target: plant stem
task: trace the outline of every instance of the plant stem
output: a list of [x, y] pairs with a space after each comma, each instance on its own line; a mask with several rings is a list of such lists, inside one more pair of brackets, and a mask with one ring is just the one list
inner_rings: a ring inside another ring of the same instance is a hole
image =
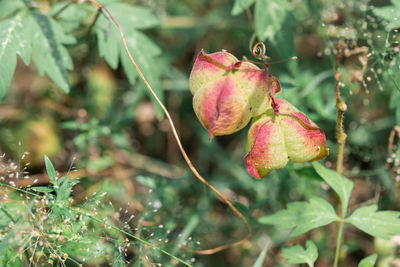
[[337, 267], [338, 265], [340, 255], [342, 239], [343, 234], [344, 224], [343, 220], [342, 219], [339, 223], [339, 227], [337, 237], [336, 245], [336, 249], [334, 263], [333, 267]]
[[336, 126], [338, 147], [337, 158], [336, 170], [340, 175], [343, 170], [344, 149], [347, 136], [343, 129], [343, 121], [344, 113], [347, 109], [346, 103], [341, 99], [340, 95], [340, 91], [341, 81], [340, 83], [341, 76], [339, 72], [338, 74], [338, 69], [339, 63], [344, 56], [344, 50], [347, 45], [343, 42], [339, 42], [337, 45], [337, 54], [335, 58], [334, 72], [334, 76], [336, 81], [335, 88], [335, 92], [337, 112], [337, 122]]
[[[342, 100], [340, 96], [341, 76], [338, 72], [338, 68], [340, 62], [344, 56], [344, 49], [346, 48], [346, 44], [343, 42], [338, 42], [336, 46], [337, 52], [335, 59], [334, 68], [334, 77], [336, 81], [335, 88], [335, 92], [337, 112], [337, 119], [336, 124], [338, 148], [337, 156], [336, 169], [337, 173], [341, 174], [343, 171], [343, 167], [344, 149], [347, 136], [343, 128], [343, 121], [344, 113], [347, 109], [346, 103]], [[342, 219], [339, 223], [339, 228], [337, 234], [335, 257], [334, 263], [334, 267], [337, 267], [339, 260], [342, 242], [343, 230], [344, 225], [342, 216], [342, 205], [341, 200], [336, 194], [337, 204], [337, 212], [338, 216]]]

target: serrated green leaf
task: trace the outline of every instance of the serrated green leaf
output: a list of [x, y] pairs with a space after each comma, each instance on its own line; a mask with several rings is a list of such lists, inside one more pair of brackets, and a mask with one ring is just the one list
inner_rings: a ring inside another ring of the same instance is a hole
[[31, 188], [33, 189], [33, 190], [38, 192], [45, 193], [53, 192], [54, 190], [53, 188], [42, 186], [36, 186]]
[[[119, 3], [114, 3], [107, 6], [116, 18], [123, 30], [128, 48], [140, 70], [151, 85], [153, 89], [161, 100], [163, 99], [163, 93], [160, 78], [164, 64], [160, 64], [158, 57], [161, 53], [161, 49], [145, 35], [134, 28], [145, 28], [156, 25], [156, 21], [154, 18], [138, 23], [135, 21], [137, 18], [126, 16], [126, 10], [131, 10], [131, 7], [135, 9], [134, 13], [141, 12], [148, 13], [148, 10], [141, 8]], [[113, 68], [117, 68], [120, 60], [130, 83], [137, 86], [138, 74], [133, 66], [125, 50], [119, 31], [104, 17], [100, 17], [96, 25], [96, 33], [99, 41], [98, 43], [100, 55], [105, 58], [108, 64]], [[161, 116], [162, 112], [161, 108], [156, 104], [157, 115]], [[140, 81], [138, 89], [145, 90], [144, 84]], [[154, 103], [154, 98], [151, 98]]]
[[105, 29], [101, 28], [97, 28], [96, 34], [97, 34], [99, 53], [101, 57], [103, 57], [110, 66], [112, 69], [116, 69], [118, 66], [120, 53], [119, 44], [121, 41], [121, 37], [117, 31], [113, 28], [110, 30]]
[[[153, 83], [157, 81], [157, 64], [153, 64], [152, 58], [161, 54], [161, 51], [159, 47], [155, 45], [152, 41], [143, 34], [137, 31], [131, 31], [126, 38], [127, 46], [138, 66], [150, 83]], [[136, 70], [133, 66], [128, 57], [124, 48], [121, 43], [120, 51], [121, 49], [121, 55], [122, 65], [127, 75], [128, 79], [131, 84], [135, 84], [138, 74]]]
[[110, 12], [114, 16], [121, 26], [124, 32], [132, 28], [135, 29], [145, 29], [150, 28], [156, 26], [160, 24], [160, 20], [154, 15], [152, 13], [148, 8], [137, 6], [132, 5], [125, 3], [120, 3], [116, 2], [108, 5], [107, 6]]
[[378, 208], [377, 205], [368, 205], [355, 210], [351, 216], [345, 219], [345, 223], [346, 222], [350, 223], [359, 229], [373, 236], [388, 239], [390, 238], [390, 235], [396, 234], [400, 234], [400, 211], [377, 211]]
[[64, 44], [71, 44], [75, 42], [75, 39], [71, 36], [66, 34], [60, 25], [56, 21], [49, 17], [38, 13], [32, 12], [30, 22], [30, 30], [32, 34], [33, 46], [33, 59], [39, 74], [42, 75], [47, 74], [64, 92], [69, 93], [69, 84], [67, 70], [73, 70], [73, 65], [72, 60], [67, 50], [64, 46]]
[[56, 172], [54, 167], [52, 163], [49, 158], [45, 155], [44, 158], [46, 169], [46, 171], [49, 177], [51, 183], [54, 185], [56, 184]]
[[231, 13], [234, 17], [235, 16], [241, 13], [247, 8], [255, 2], [255, 0], [235, 0], [235, 2], [231, 11]]
[[262, 217], [259, 219], [259, 223], [275, 225], [279, 229], [289, 229], [294, 228], [294, 229], [290, 236], [293, 237], [300, 235], [313, 229], [319, 227], [326, 225], [334, 221], [340, 220], [331, 204], [320, 198], [313, 198], [308, 202], [292, 202], [287, 205], [287, 209], [279, 211], [274, 214]]
[[[57, 20], [58, 22], [66, 32], [72, 32], [72, 31], [80, 26], [82, 20], [86, 19], [88, 17], [88, 13], [83, 7], [82, 9], [82, 4], [79, 4], [75, 3], [70, 5], [65, 9], [57, 16]], [[48, 14], [51, 16], [53, 16], [65, 6], [64, 2], [54, 4]]]
[[317, 162], [312, 162], [313, 166], [316, 171], [324, 180], [337, 194], [340, 198], [342, 202], [342, 217], [344, 218], [346, 215], [348, 203], [352, 190], [354, 185], [352, 181], [342, 176], [336, 172], [325, 167]]
[[288, 4], [287, 0], [258, 0], [255, 5], [254, 17], [255, 27], [256, 34], [260, 41], [264, 41], [268, 38], [271, 40], [273, 40], [277, 32], [281, 30], [282, 25], [286, 18], [288, 10]]
[[305, 262], [308, 266], [313, 267], [314, 266], [314, 262], [317, 260], [318, 256], [318, 251], [316, 246], [313, 241], [307, 239], [306, 243], [306, 247], [305, 249], [299, 245], [294, 245], [296, 246], [282, 248], [281, 256], [287, 259], [289, 263], [300, 264]]
[[0, 62], [7, 64], [0, 64], [0, 100], [5, 96], [10, 86], [10, 83], [15, 70], [16, 64], [16, 53], [20, 55], [20, 56], [27, 65], [30, 61], [31, 49], [29, 35], [26, 34], [26, 18], [20, 14], [5, 20], [0, 21]]
[[359, 267], [372, 267], [374, 266], [377, 259], [377, 254], [373, 254], [369, 256], [360, 261], [360, 262], [358, 266]]

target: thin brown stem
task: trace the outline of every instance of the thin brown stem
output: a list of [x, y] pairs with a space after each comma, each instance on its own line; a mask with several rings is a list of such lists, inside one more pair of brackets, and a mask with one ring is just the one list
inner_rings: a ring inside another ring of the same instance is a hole
[[135, 68], [139, 75], [142, 80], [151, 94], [153, 96], [164, 112], [170, 125], [172, 131], [180, 151], [182, 155], [190, 169], [196, 177], [199, 180], [217, 194], [232, 210], [245, 224], [248, 231], [248, 234], [241, 240], [233, 243], [220, 246], [210, 249], [192, 251], [195, 253], [205, 255], [213, 254], [228, 248], [241, 244], [245, 242], [250, 238], [252, 234], [252, 230], [250, 225], [246, 219], [240, 211], [236, 209], [230, 201], [221, 193], [215, 188], [211, 185], [201, 176], [193, 165], [182, 145], [172, 119], [167, 109], [158, 97], [137, 65], [130, 52], [127, 46], [124, 34], [120, 25], [107, 8], [99, 4], [94, 0], [89, 0], [90, 3], [98, 9], [104, 11], [109, 17], [119, 30], [123, 43], [126, 52], [132, 64]]
[[336, 170], [340, 175], [343, 171], [343, 167], [344, 149], [347, 136], [343, 128], [343, 120], [344, 114], [347, 109], [346, 103], [342, 100], [340, 96], [341, 76], [338, 72], [338, 67], [340, 62], [344, 56], [344, 51], [346, 44], [340, 41], [337, 45], [337, 53], [335, 58], [334, 73], [334, 77], [336, 81], [335, 88], [335, 92], [337, 112], [337, 122], [336, 126], [338, 147], [337, 158]]
[[[391, 131], [388, 141], [388, 159], [392, 156], [393, 150], [393, 146], [395, 139], [396, 133], [398, 138], [400, 141], [400, 126], [395, 126]], [[389, 162], [386, 162], [385, 167], [385, 168], [389, 169], [390, 167]]]

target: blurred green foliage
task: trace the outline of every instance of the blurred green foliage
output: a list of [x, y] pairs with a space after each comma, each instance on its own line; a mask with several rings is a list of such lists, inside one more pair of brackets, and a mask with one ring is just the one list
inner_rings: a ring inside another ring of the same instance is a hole
[[[274, 171], [261, 181], [253, 179], [244, 168], [246, 128], [235, 135], [214, 138], [211, 142], [193, 112], [188, 80], [194, 57], [203, 48], [209, 53], [225, 49], [237, 56], [251, 58], [249, 43], [253, 35], [266, 43], [268, 56], [275, 61], [297, 56], [297, 60], [270, 65], [270, 71], [281, 81], [282, 91], [277, 97], [285, 98], [309, 116], [326, 134], [330, 154], [323, 164], [334, 169], [336, 162], [336, 114], [333, 71], [337, 42], [345, 41], [349, 53], [339, 65], [342, 97], [347, 104], [344, 126], [348, 135], [345, 152], [345, 175], [354, 183], [352, 194], [339, 197], [348, 200], [349, 214], [366, 204], [377, 204], [381, 210], [399, 210], [399, 137], [394, 137], [393, 150], [388, 154], [388, 138], [393, 127], [400, 124], [400, 67], [399, 0], [339, 0], [280, 1], [272, 0], [212, 0], [202, 1], [154, 0], [98, 1], [110, 9], [124, 31], [130, 51], [143, 73], [171, 112], [183, 144], [200, 173], [238, 207], [250, 222], [255, 234], [246, 244], [208, 256], [199, 256], [183, 248], [209, 248], [239, 240], [246, 233], [242, 222], [207, 188], [193, 177], [181, 157], [160, 107], [155, 105], [125, 54], [119, 33], [113, 24], [86, 1], [28, 0], [0, 0], [0, 158], [0, 265], [78, 265], [149, 266], [155, 263], [170, 266], [182, 264], [170, 256], [134, 239], [139, 237], [196, 266], [289, 266], [289, 262], [298, 262], [291, 252], [301, 250], [314, 262], [314, 243], [318, 250], [317, 266], [331, 266], [334, 258], [335, 229], [319, 228], [293, 239], [289, 230], [284, 231], [259, 223], [260, 218], [289, 210], [293, 201], [306, 204], [317, 197], [333, 204], [337, 198], [310, 164], [290, 164], [282, 170]], [[376, 251], [378, 266], [400, 260], [395, 250], [385, 254], [376, 240], [349, 226], [344, 232], [345, 239], [340, 266], [355, 266], [364, 258]], [[45, 169], [44, 155], [49, 155], [58, 172], [50, 184]], [[398, 237], [390, 235], [389, 247], [398, 247]], [[24, 193], [3, 184], [23, 187]], [[367, 214], [373, 217], [379, 216], [375, 209]]]

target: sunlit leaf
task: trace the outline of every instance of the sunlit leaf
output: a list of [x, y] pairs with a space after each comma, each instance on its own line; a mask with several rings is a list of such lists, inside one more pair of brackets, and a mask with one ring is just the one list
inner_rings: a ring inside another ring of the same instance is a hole
[[311, 230], [328, 224], [334, 221], [338, 221], [339, 219], [332, 205], [323, 199], [319, 198], [313, 198], [308, 202], [292, 202], [287, 205], [287, 209], [279, 211], [275, 214], [262, 217], [258, 220], [262, 224], [266, 224], [275, 225], [279, 229], [289, 229], [294, 228], [294, 229], [290, 236], [293, 237], [300, 235]]
[[[153, 27], [159, 24], [159, 21], [148, 9], [120, 3], [111, 3], [107, 6], [119, 23], [124, 32], [127, 46], [135, 61], [141, 71], [161, 100], [163, 99], [163, 93], [160, 78], [164, 66], [158, 57], [161, 53], [161, 49], [150, 39], [142, 33], [136, 30]], [[110, 66], [115, 69], [118, 67], [120, 61], [131, 85], [137, 85], [138, 77], [137, 71], [132, 64], [125, 50], [119, 31], [105, 17], [101, 16], [96, 24], [96, 32], [98, 40], [99, 52], [105, 59]], [[158, 116], [162, 113], [158, 105], [156, 105]], [[145, 88], [140, 80], [141, 88]], [[133, 13], [127, 14], [130, 9]], [[146, 18], [141, 17], [146, 14]]]
[[47, 173], [49, 177], [50, 181], [52, 184], [56, 184], [56, 172], [54, 167], [52, 163], [48, 157], [46, 156], [44, 156], [44, 159]]
[[2, 19], [25, 7], [26, 7], [25, 2], [24, 4], [23, 0], [15, 0], [11, 1], [7, 0], [0, 0], [0, 19]]
[[372, 267], [374, 266], [377, 259], [377, 254], [373, 254], [361, 260], [358, 266], [359, 267]]
[[[65, 8], [62, 12], [58, 14], [57, 19], [58, 22], [63, 28], [66, 32], [70, 32], [74, 30], [80, 26], [82, 20], [86, 19], [89, 15], [86, 9], [82, 8], [82, 5], [75, 4], [71, 4], [66, 8]], [[56, 4], [50, 9], [49, 15], [53, 16], [58, 13], [61, 9], [65, 7], [66, 4], [63, 2], [61, 2]]]
[[235, 16], [241, 13], [247, 8], [255, 2], [255, 0], [235, 0], [232, 10], [231, 9], [231, 13], [234, 17]]
[[400, 1], [396, 0], [395, 0], [391, 2], [393, 3], [393, 5], [381, 7], [374, 7], [372, 10], [375, 15], [389, 22], [390, 23], [386, 26], [387, 30], [391, 30], [393, 29], [400, 28], [400, 19], [399, 21], [400, 13]]
[[22, 58], [25, 64], [29, 64], [31, 53], [31, 48], [29, 36], [26, 31], [26, 23], [27, 19], [20, 14], [5, 20], [0, 21], [0, 62], [3, 62], [0, 65], [0, 100], [5, 96], [10, 86], [10, 83], [15, 70], [16, 64], [16, 52]]
[[345, 217], [347, 209], [349, 199], [354, 185], [352, 181], [342, 176], [336, 172], [325, 167], [317, 162], [313, 162], [313, 166], [316, 171], [324, 180], [337, 194], [340, 198], [342, 202], [342, 216]]
[[305, 249], [299, 245], [297, 245], [290, 247], [286, 247], [282, 248], [281, 256], [287, 259], [289, 263], [300, 264], [305, 262], [308, 266], [313, 267], [315, 262], [318, 257], [318, 251], [316, 246], [313, 241], [307, 239], [306, 243], [306, 247]]
[[107, 5], [107, 7], [119, 23], [125, 32], [131, 28], [138, 29], [145, 29], [150, 28], [156, 26], [160, 24], [160, 20], [147, 8], [138, 6], [131, 5], [126, 3], [117, 3], [119, 2]]
[[377, 205], [368, 205], [360, 208], [354, 211], [351, 216], [345, 219], [346, 222], [350, 223], [359, 229], [373, 236], [388, 239], [391, 237], [389, 235], [400, 234], [400, 211], [377, 211], [378, 208]]
[[53, 188], [42, 186], [36, 186], [31, 188], [33, 189], [33, 190], [38, 192], [45, 193], [53, 192], [54, 190]]

